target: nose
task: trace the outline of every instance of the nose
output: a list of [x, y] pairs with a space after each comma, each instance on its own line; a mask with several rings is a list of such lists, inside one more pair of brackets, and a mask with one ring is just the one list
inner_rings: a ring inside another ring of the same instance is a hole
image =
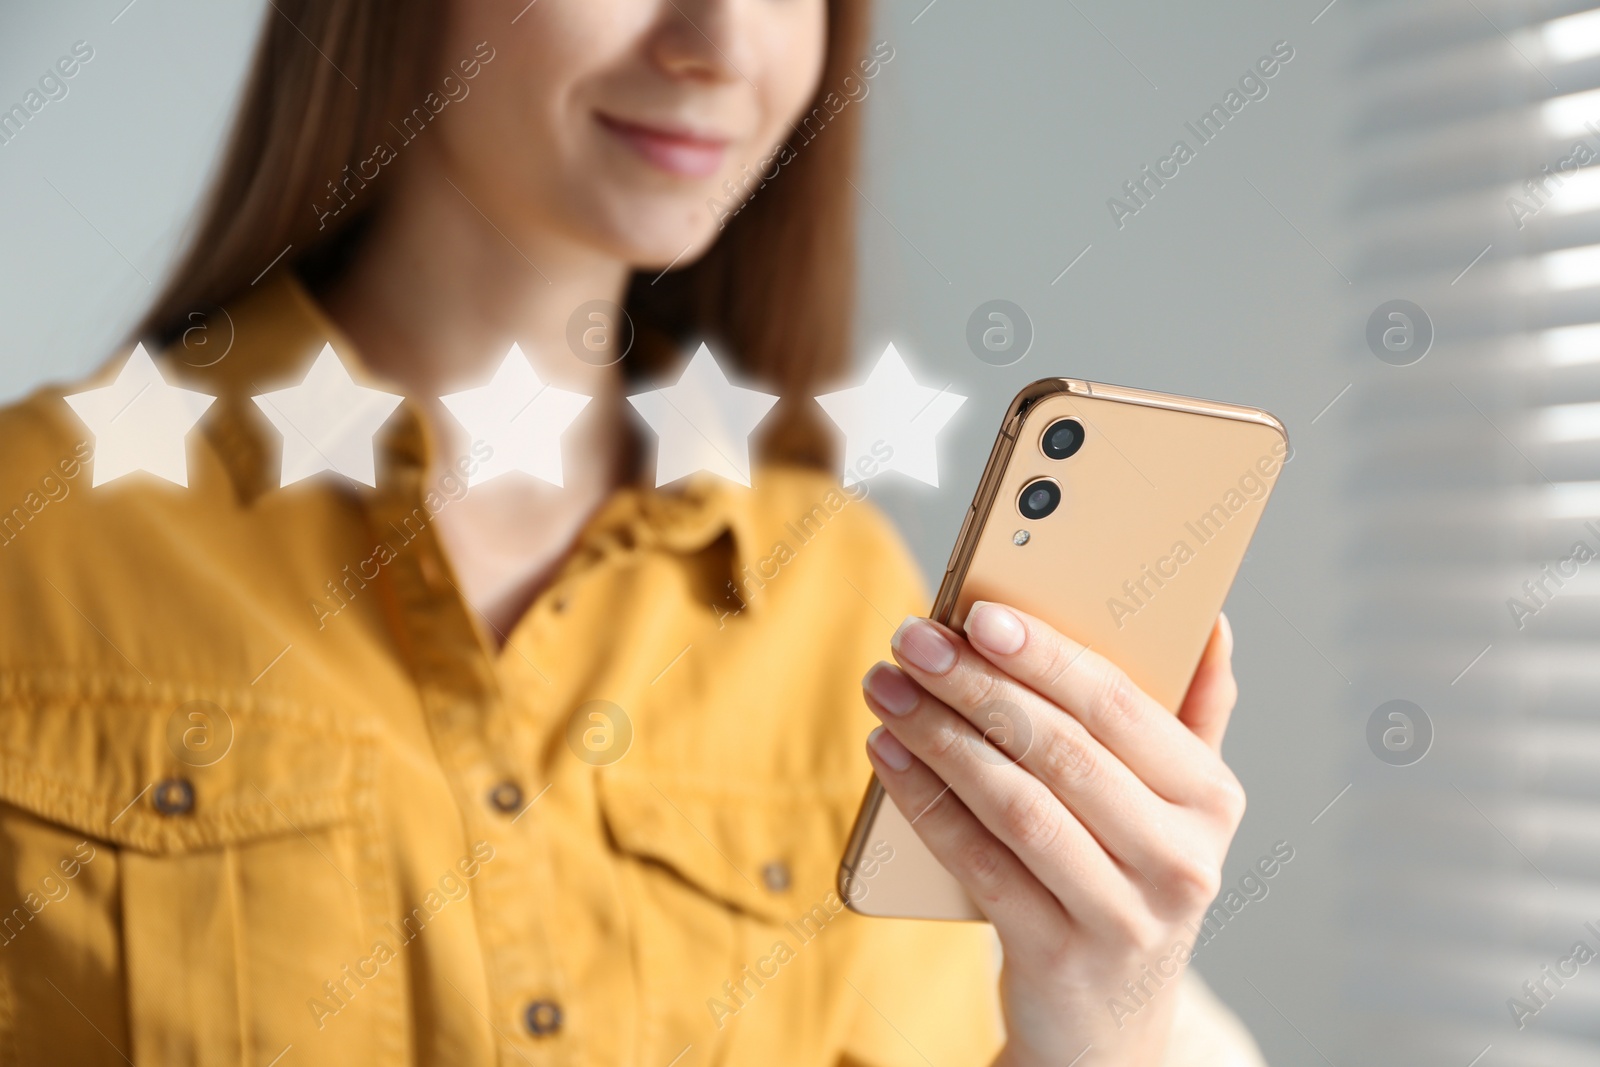
[[742, 50], [739, 17], [740, 0], [663, 0], [664, 7], [659, 25], [651, 43], [651, 52], [655, 62], [668, 76], [679, 79], [709, 82], [722, 82], [743, 78], [739, 65], [739, 56]]

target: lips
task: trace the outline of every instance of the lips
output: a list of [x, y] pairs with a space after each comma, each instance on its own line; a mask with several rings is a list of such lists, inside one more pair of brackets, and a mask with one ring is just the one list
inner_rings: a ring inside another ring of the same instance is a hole
[[679, 177], [702, 178], [711, 176], [721, 171], [729, 141], [677, 128], [650, 125], [623, 120], [597, 113], [597, 119], [601, 125], [646, 161], [661, 170]]

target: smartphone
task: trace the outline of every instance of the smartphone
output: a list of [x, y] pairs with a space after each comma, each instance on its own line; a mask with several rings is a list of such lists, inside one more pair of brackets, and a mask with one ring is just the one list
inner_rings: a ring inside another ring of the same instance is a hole
[[[1065, 378], [1049, 378], [1025, 387], [1010, 404], [950, 558], [930, 616], [960, 632], [971, 603], [986, 599], [1031, 613], [1120, 666], [1145, 693], [1176, 714], [1290, 448], [1281, 422], [1258, 409]], [[839, 869], [838, 892], [851, 909], [866, 915], [951, 920], [983, 919], [959, 882], [940, 865], [874, 777], [861, 806]]]

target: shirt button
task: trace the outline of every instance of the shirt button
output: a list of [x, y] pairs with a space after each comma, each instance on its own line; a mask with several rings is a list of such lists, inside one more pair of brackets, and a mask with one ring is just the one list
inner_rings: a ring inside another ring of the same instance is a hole
[[157, 811], [165, 815], [184, 815], [189, 813], [194, 805], [194, 791], [190, 782], [185, 779], [176, 777], [159, 781], [154, 787], [152, 802]]
[[522, 807], [523, 793], [520, 787], [515, 781], [506, 780], [497, 784], [489, 791], [488, 802], [493, 808], [502, 813], [507, 814], [520, 811]]
[[554, 1001], [541, 999], [530, 1002], [525, 1009], [524, 1018], [525, 1024], [530, 1033], [537, 1037], [551, 1036], [560, 1030], [563, 1019], [561, 1007]]
[[418, 565], [419, 571], [426, 585], [432, 590], [436, 592], [440, 591], [444, 585], [444, 574], [440, 563], [431, 555], [424, 551], [419, 554]]
[[781, 861], [774, 860], [767, 863], [761, 869], [762, 880], [768, 890], [775, 893], [781, 893], [788, 889], [791, 883], [791, 874], [788, 865]]

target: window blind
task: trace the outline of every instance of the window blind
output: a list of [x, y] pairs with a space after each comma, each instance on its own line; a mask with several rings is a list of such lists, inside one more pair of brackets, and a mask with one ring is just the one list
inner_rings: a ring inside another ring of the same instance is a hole
[[[1349, 442], [1344, 521], [1350, 575], [1344, 643], [1352, 666], [1352, 733], [1386, 700], [1412, 700], [1432, 722], [1433, 744], [1421, 761], [1395, 766], [1360, 748], [1340, 829], [1347, 884], [1339, 973], [1354, 1020], [1328, 1051], [1337, 1063], [1576, 1066], [1600, 1064], [1600, 6], [1592, 3], [1356, 0], [1351, 6], [1348, 255], [1354, 262], [1352, 367], [1357, 384], [1336, 425]], [[1420, 361], [1368, 352], [1359, 319], [1391, 299], [1412, 300], [1431, 320], [1436, 340]]]

